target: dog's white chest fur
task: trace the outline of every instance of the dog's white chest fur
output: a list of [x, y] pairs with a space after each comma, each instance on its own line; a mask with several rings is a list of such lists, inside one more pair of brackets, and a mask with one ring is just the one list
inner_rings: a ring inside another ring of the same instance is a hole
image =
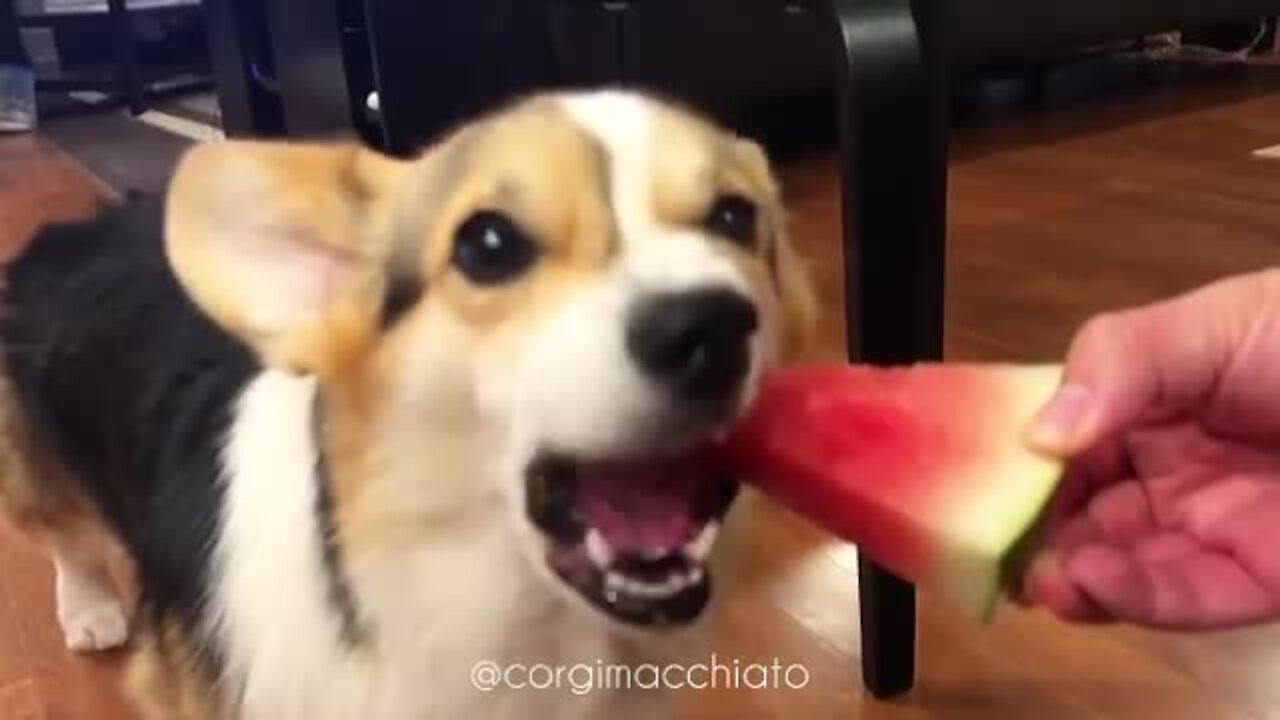
[[507, 519], [497, 510], [427, 529], [409, 542], [350, 560], [345, 568], [366, 635], [357, 644], [343, 638], [342, 620], [332, 601], [317, 510], [316, 452], [311, 418], [315, 381], [269, 370], [258, 377], [243, 396], [226, 450], [226, 497], [212, 585], [213, 635], [226, 655], [225, 695], [245, 720], [405, 718], [662, 717], [665, 698], [653, 691], [598, 690], [580, 696], [567, 687], [556, 690], [476, 690], [470, 676], [477, 663], [570, 665], [637, 661], [624, 643], [548, 589], [519, 554]]

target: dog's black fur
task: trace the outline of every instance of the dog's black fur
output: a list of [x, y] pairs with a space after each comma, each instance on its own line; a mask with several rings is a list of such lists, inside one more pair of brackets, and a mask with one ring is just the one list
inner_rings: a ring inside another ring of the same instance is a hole
[[[143, 198], [104, 208], [94, 220], [46, 227], [10, 268], [0, 321], [0, 342], [17, 403], [40, 456], [58, 464], [71, 489], [91, 499], [134, 558], [142, 589], [142, 610], [181, 620], [188, 630], [196, 630], [202, 620], [222, 492], [218, 461], [236, 397], [260, 366], [252, 352], [212, 322], [190, 302], [167, 263], [162, 246], [163, 210], [160, 200]], [[55, 482], [65, 478], [34, 478], [33, 482]]]

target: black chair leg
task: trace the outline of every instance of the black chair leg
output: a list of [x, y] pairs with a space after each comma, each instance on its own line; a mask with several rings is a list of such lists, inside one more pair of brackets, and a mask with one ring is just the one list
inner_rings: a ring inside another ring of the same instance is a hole
[[279, 137], [285, 134], [283, 113], [279, 97], [274, 93], [264, 77], [266, 71], [264, 60], [270, 49], [265, 30], [267, 21], [266, 10], [259, 0], [202, 0], [206, 38], [219, 105], [222, 129], [228, 137]]
[[108, 0], [109, 14], [117, 63], [117, 80], [121, 95], [126, 99], [130, 113], [134, 115], [139, 115], [146, 111], [143, 84], [126, 0]]
[[[934, 19], [928, 14], [935, 3], [924, 0], [827, 0], [834, 17], [838, 43], [838, 91], [842, 162], [842, 208], [849, 357], [861, 362], [893, 364], [940, 358], [943, 350], [947, 148], [947, 86]], [[871, 694], [881, 699], [910, 691], [915, 675], [915, 594], [912, 586], [871, 562], [862, 562], [860, 573], [863, 678]]]

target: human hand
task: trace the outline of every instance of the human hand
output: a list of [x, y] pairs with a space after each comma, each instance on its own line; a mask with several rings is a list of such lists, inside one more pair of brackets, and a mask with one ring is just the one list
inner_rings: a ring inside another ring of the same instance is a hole
[[1280, 271], [1228, 279], [1165, 303], [1095, 318], [1075, 338], [1067, 361], [1063, 386], [1033, 427], [1030, 440], [1040, 450], [1069, 460], [1068, 471], [1050, 514], [1046, 544], [1024, 583], [1024, 599], [1073, 621], [1118, 621], [1166, 628], [1207, 629], [1280, 619]]

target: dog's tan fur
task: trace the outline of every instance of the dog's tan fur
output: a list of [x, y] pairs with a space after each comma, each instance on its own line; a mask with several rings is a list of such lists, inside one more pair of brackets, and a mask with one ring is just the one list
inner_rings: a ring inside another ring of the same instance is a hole
[[200, 668], [196, 655], [197, 651], [180, 624], [174, 621], [163, 621], [158, 625], [144, 628], [135, 640], [135, 646], [126, 671], [125, 685], [129, 695], [133, 698], [144, 720], [233, 720], [226, 711], [215, 680]]

